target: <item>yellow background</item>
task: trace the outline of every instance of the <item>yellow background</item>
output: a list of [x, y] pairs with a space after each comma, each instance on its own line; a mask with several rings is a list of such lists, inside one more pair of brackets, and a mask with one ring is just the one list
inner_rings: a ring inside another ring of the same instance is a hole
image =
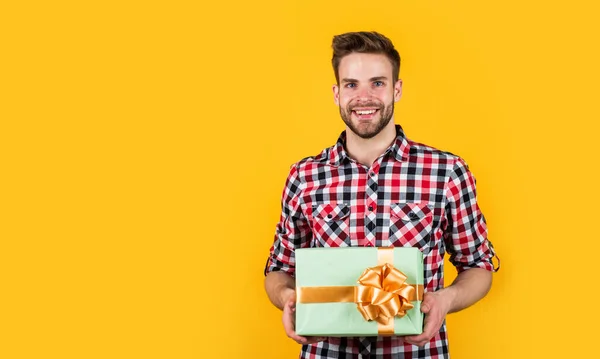
[[[502, 264], [490, 294], [474, 307], [448, 318], [453, 358], [588, 358], [597, 355], [596, 336], [599, 316], [593, 291], [598, 285], [598, 149], [598, 8], [590, 1], [279, 1], [250, 2], [138, 1], [4, 1], [0, 6], [0, 205], [0, 358], [295, 358], [300, 348], [283, 334], [279, 314], [264, 295], [262, 272], [279, 214], [280, 195], [290, 164], [333, 144], [343, 127], [332, 98], [331, 39], [334, 34], [357, 30], [378, 30], [394, 40], [403, 58], [404, 96], [396, 108], [396, 119], [411, 138], [465, 157], [478, 181], [479, 199]], [[454, 276], [453, 267], [447, 267], [448, 283]]]

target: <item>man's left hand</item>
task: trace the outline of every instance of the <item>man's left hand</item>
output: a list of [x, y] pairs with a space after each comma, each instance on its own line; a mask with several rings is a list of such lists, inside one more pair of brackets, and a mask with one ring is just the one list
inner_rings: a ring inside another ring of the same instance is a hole
[[452, 300], [451, 295], [452, 293], [446, 289], [435, 292], [428, 292], [424, 293], [424, 297], [421, 306], [421, 311], [425, 314], [424, 329], [421, 334], [414, 336], [405, 336], [404, 341], [411, 344], [419, 346], [423, 346], [431, 340], [439, 331], [447, 314], [450, 310]]

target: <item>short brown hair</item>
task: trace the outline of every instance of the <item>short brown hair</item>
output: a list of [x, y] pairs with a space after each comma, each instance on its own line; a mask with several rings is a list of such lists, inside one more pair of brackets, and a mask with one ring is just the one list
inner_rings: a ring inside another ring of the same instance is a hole
[[339, 84], [339, 75], [338, 71], [340, 62], [343, 57], [355, 52], [358, 53], [366, 53], [383, 54], [389, 59], [392, 65], [392, 74], [394, 82], [398, 80], [401, 59], [399, 53], [394, 47], [390, 39], [383, 35], [376, 32], [349, 32], [343, 34], [337, 35], [333, 37], [332, 47], [333, 51], [332, 63], [337, 83]]

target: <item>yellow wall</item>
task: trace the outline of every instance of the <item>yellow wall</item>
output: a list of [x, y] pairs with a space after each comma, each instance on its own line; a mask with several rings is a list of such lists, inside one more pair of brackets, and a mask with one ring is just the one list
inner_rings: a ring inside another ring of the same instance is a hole
[[290, 164], [333, 143], [343, 127], [331, 95], [330, 40], [334, 34], [352, 30], [377, 30], [392, 38], [403, 56], [404, 97], [397, 107], [397, 119], [411, 138], [463, 156], [478, 179], [480, 202], [503, 266], [488, 297], [471, 309], [448, 317], [453, 358], [588, 358], [598, 353], [594, 342], [599, 316], [591, 291], [597, 284], [598, 143], [598, 9], [589, 1], [288, 1], [251, 2], [141, 1], [6, 2], [0, 6], [0, 143], [1, 179], [0, 358], [295, 358], [300, 348], [284, 336], [279, 315], [264, 295], [262, 271], [278, 218], [280, 193]]

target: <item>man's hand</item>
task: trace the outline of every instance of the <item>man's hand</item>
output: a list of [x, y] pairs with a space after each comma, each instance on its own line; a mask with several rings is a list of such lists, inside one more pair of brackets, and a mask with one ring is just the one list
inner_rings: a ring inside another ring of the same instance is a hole
[[408, 336], [404, 337], [405, 341], [413, 345], [422, 346], [429, 342], [434, 335], [438, 332], [447, 314], [457, 312], [472, 305], [485, 296], [491, 287], [492, 279], [492, 273], [482, 268], [473, 268], [459, 273], [454, 281], [450, 286], [435, 292], [426, 292], [421, 306], [421, 311], [426, 314], [423, 333], [416, 336]]
[[327, 339], [323, 337], [307, 337], [299, 336], [295, 331], [295, 304], [296, 298], [294, 289], [290, 291], [292, 292], [286, 293], [286, 298], [283, 310], [283, 315], [282, 319], [284, 328], [287, 336], [295, 341], [300, 344], [311, 344], [319, 342]]
[[446, 290], [442, 290], [437, 292], [428, 292], [424, 293], [424, 297], [421, 306], [421, 311], [426, 314], [424, 324], [424, 328], [423, 333], [415, 336], [405, 336], [404, 341], [411, 344], [419, 346], [423, 346], [431, 340], [438, 332], [442, 325], [446, 315], [447, 315], [451, 308], [452, 300], [450, 296], [452, 293]]

